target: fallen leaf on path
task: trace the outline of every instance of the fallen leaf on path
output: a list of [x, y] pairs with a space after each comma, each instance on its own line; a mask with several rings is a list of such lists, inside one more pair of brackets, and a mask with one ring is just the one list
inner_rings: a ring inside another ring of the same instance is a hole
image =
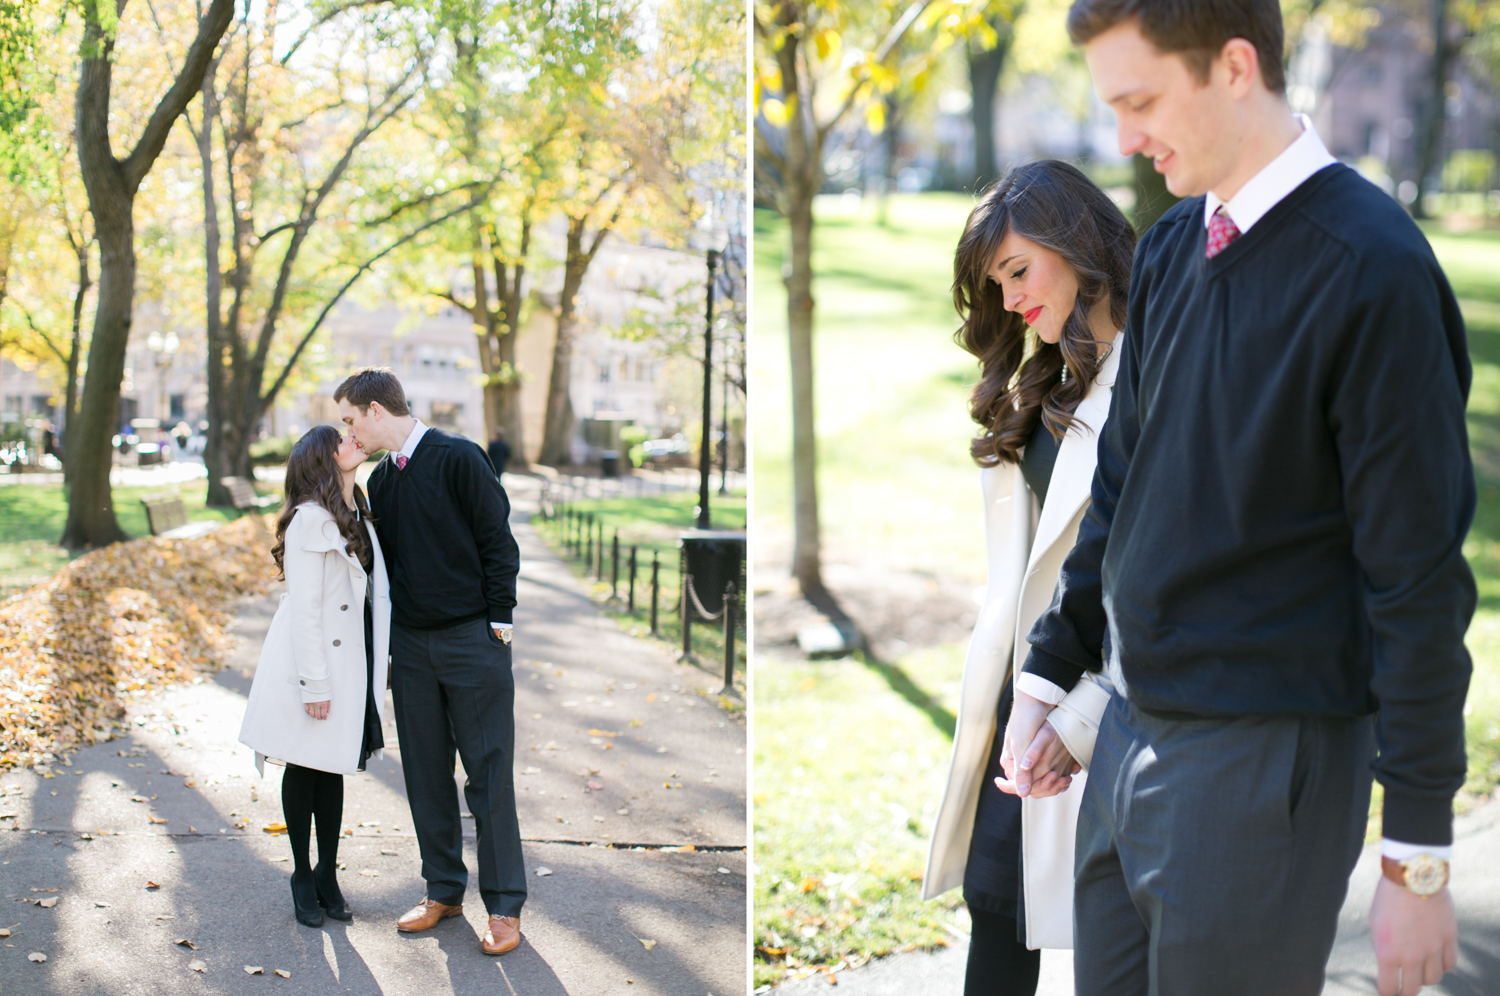
[[398, 852], [394, 850], [387, 849], [383, 849], [379, 852], [383, 855], [392, 856], [397, 856]]
[[263, 831], [269, 834], [277, 834], [286, 832], [287, 827], [285, 823], [273, 823], [262, 827]]
[[57, 887], [40, 888], [34, 887], [30, 891], [34, 893], [44, 892], [47, 893], [54, 893], [61, 890]]
[[93, 905], [97, 908], [111, 908], [111, 904], [104, 902], [98, 901], [94, 901]]
[[657, 943], [657, 941], [653, 939], [648, 939], [642, 938], [632, 933], [631, 936], [635, 937], [644, 947], [647, 952], [651, 951]]
[[590, 790], [596, 791], [604, 788], [604, 785], [596, 781], [591, 780], [586, 783], [586, 787]]
[[136, 795], [131, 797], [130, 801], [138, 803], [145, 803], [150, 801], [146, 796]]
[[190, 961], [187, 967], [193, 971], [206, 974], [206, 963], [200, 959], [195, 959]]
[[286, 862], [290, 860], [287, 856], [280, 857], [276, 857], [269, 860], [276, 862]]
[[175, 915], [166, 914], [156, 916], [156, 920], [174, 920], [176, 919]]
[[359, 869], [359, 874], [366, 877], [378, 877], [380, 873], [376, 869]]
[[36, 901], [36, 905], [48, 909], [55, 907], [59, 901], [59, 897], [50, 897]]
[[592, 736], [607, 737], [617, 737], [621, 735], [619, 732], [613, 731], [609, 731], [598, 729], [591, 729], [587, 732]]
[[194, 950], [198, 950], [199, 946], [187, 938], [179, 938], [171, 942], [175, 945], [182, 946]]
[[630, 811], [628, 808], [622, 808], [616, 810], [617, 815], [629, 815]]
[[654, 702], [657, 698], [657, 694], [653, 692], [647, 696], [647, 702]]
[[363, 828], [368, 827], [378, 827], [381, 823], [378, 821], [366, 821], [358, 824], [358, 826]]
[[47, 955], [40, 952], [33, 952], [28, 955], [28, 960], [35, 963], [43, 963], [47, 961]]
[[11, 931], [7, 928], [0, 928], [0, 938], [7, 938], [11, 936]]
[[246, 965], [242, 967], [246, 973], [250, 975], [264, 975], [264, 969], [260, 966], [252, 966]]
[[526, 775], [536, 774], [541, 772], [540, 768], [532, 766], [528, 766], [522, 770], [521, 774]]
[[552, 875], [554, 873], [551, 869], [544, 866], [540, 866], [535, 869], [535, 875], [538, 877], [544, 877]]
[[160, 884], [148, 880], [145, 886], [145, 890], [154, 890], [160, 888]]
[[169, 818], [159, 818], [152, 814], [148, 814], [148, 819], [151, 824], [164, 824], [169, 822]]
[[725, 867], [721, 866], [717, 868], [718, 873], [723, 874], [731, 874], [731, 870]]
[[290, 979], [292, 974], [288, 971], [279, 969], [275, 969], [274, 974], [282, 978]]

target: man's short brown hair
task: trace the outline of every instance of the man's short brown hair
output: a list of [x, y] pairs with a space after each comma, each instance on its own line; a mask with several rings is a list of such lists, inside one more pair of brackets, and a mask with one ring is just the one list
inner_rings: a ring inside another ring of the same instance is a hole
[[391, 415], [404, 416], [410, 414], [404, 390], [399, 381], [388, 367], [372, 367], [357, 371], [340, 384], [333, 394], [335, 402], [347, 399], [350, 404], [358, 407], [362, 412], [366, 412], [370, 403], [377, 402]]
[[1229, 40], [1240, 37], [1253, 44], [1257, 52], [1261, 77], [1267, 89], [1276, 94], [1285, 94], [1284, 29], [1279, 0], [1075, 0], [1068, 13], [1067, 28], [1073, 44], [1082, 46], [1122, 22], [1135, 21], [1142, 36], [1161, 52], [1180, 55], [1199, 82], [1208, 81], [1211, 64]]

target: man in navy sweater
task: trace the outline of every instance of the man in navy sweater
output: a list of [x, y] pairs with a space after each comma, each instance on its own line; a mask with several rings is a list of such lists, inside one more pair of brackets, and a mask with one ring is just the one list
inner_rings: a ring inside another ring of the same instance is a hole
[[388, 369], [359, 370], [335, 390], [341, 416], [364, 449], [389, 451], [369, 479], [369, 499], [392, 585], [391, 677], [404, 780], [423, 863], [427, 899], [399, 919], [397, 928], [408, 933], [430, 929], [446, 918], [460, 916], [468, 874], [462, 858], [462, 821], [453, 778], [455, 748], [466, 772], [464, 795], [475, 824], [479, 890], [490, 918], [480, 946], [486, 954], [501, 955], [520, 944], [519, 915], [527, 894], [514, 792], [514, 684], [510, 643], [520, 553], [508, 526], [509, 502], [484, 451], [468, 438], [426, 426], [410, 414], [401, 384]]
[[1097, 93], [1117, 112], [1122, 155], [1147, 154], [1182, 201], [1141, 238], [1136, 255], [1119, 374], [1100, 447], [1090, 509], [1062, 571], [1055, 603], [1032, 630], [1004, 752], [1017, 790], [1051, 791], [1073, 762], [1035, 736], [1048, 710], [1085, 670], [1106, 670], [1117, 690], [1101, 723], [1080, 813], [1076, 855], [1076, 980], [1078, 994], [1320, 993], [1347, 882], [1362, 846], [1372, 773], [1383, 784], [1383, 873], [1370, 911], [1380, 994], [1412, 996], [1456, 965], [1456, 918], [1447, 887], [1452, 798], [1466, 774], [1462, 712], [1471, 666], [1463, 641], [1477, 593], [1461, 549], [1476, 503], [1464, 416], [1471, 371], [1457, 303], [1421, 232], [1388, 196], [1328, 155], [1307, 118], [1291, 114], [1284, 97], [1283, 33], [1278, 0], [1075, 0], [1067, 26], [1084, 51]]

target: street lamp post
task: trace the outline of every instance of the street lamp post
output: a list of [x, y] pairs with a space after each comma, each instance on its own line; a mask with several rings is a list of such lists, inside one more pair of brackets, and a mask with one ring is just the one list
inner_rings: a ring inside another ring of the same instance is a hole
[[175, 361], [175, 356], [180, 346], [180, 340], [175, 332], [169, 332], [165, 336], [155, 330], [147, 335], [146, 345], [153, 354], [157, 374], [158, 394], [158, 421], [164, 427], [169, 419], [166, 400], [165, 374]]
[[722, 407], [720, 453], [721, 485], [719, 491], [720, 496], [728, 495], [727, 475], [729, 470], [730, 452], [729, 415], [729, 358], [727, 349], [723, 358]]
[[709, 250], [707, 254], [708, 279], [707, 286], [707, 311], [703, 367], [702, 433], [700, 447], [700, 474], [699, 505], [696, 526], [700, 529], [710, 529], [709, 483], [711, 462], [711, 387], [713, 374], [712, 365], [713, 313], [716, 268], [721, 254], [716, 250]]

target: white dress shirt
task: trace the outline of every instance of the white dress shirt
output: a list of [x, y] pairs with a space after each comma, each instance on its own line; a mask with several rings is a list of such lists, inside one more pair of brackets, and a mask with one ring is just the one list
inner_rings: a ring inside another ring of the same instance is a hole
[[[1246, 233], [1273, 208], [1317, 172], [1337, 162], [1322, 142], [1308, 116], [1299, 113], [1296, 118], [1303, 132], [1283, 151], [1242, 186], [1230, 200], [1224, 201], [1211, 191], [1205, 195], [1203, 223], [1206, 229], [1211, 219], [1221, 206], [1242, 235]], [[1451, 861], [1452, 846], [1420, 845], [1382, 838], [1382, 855], [1402, 862], [1420, 853]], [[1017, 678], [1017, 689], [1050, 705], [1059, 704], [1067, 693], [1061, 687], [1040, 676], [1023, 672]]]

